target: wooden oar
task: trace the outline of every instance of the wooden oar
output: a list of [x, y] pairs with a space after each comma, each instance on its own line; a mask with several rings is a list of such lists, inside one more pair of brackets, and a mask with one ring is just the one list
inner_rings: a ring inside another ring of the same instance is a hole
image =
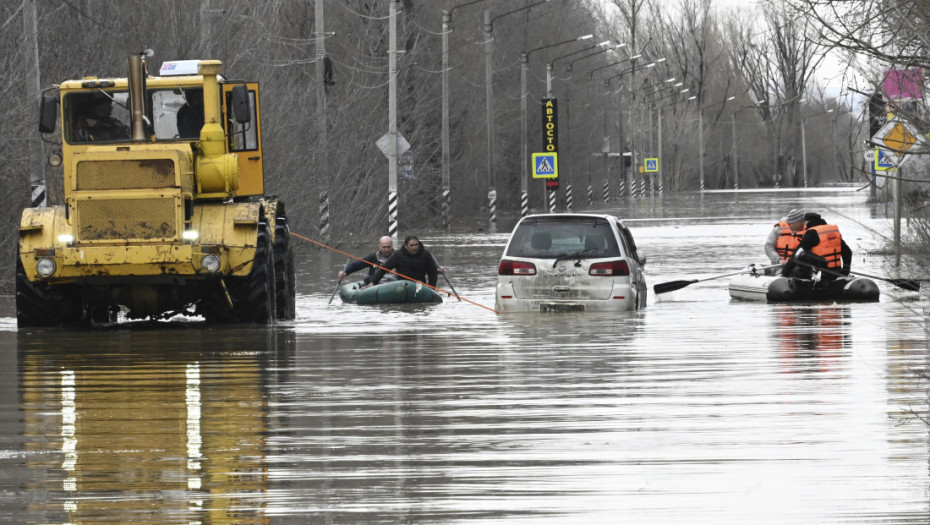
[[700, 282], [736, 275], [747, 273], [754, 273], [763, 270], [779, 267], [781, 265], [774, 265], [759, 267], [750, 264], [750, 267], [739, 271], [702, 279], [685, 280], [671, 281], [654, 285], [654, 293], [660, 294], [678, 290], [695, 283]]
[[[887, 282], [891, 284], [906, 290], [911, 291], [919, 292], [920, 288], [920, 284], [918, 281], [909, 279], [902, 279], [886, 278], [853, 271], [849, 271], [849, 274], [851, 274]], [[840, 277], [845, 277], [846, 275], [840, 272], [812, 265], [801, 261], [795, 260], [796, 263], [805, 266]]]
[[[442, 274], [444, 279], [451, 288], [453, 293], [460, 302], [461, 300], [454, 287], [444, 272], [438, 272]], [[438, 271], [441, 267], [438, 262], [438, 261], [432, 253], [430, 253], [436, 265]]]
[[[332, 304], [331, 303], [336, 293], [339, 289], [341, 285], [342, 278], [340, 278], [337, 282], [336, 286], [329, 300], [328, 304]], [[346, 265], [348, 265], [350, 259], [347, 259]]]

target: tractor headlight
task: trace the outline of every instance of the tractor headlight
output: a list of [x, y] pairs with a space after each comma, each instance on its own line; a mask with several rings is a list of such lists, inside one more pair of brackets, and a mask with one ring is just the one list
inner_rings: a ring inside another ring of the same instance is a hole
[[216, 255], [210, 254], [203, 256], [201, 261], [201, 265], [204, 270], [211, 272], [216, 272], [220, 267], [220, 258]]
[[55, 273], [57, 266], [55, 262], [52, 258], [44, 257], [39, 259], [36, 263], [36, 269], [37, 273], [43, 277], [48, 277]]
[[70, 234], [62, 234], [58, 236], [58, 241], [63, 244], [70, 245], [74, 240], [74, 236]]
[[192, 230], [185, 230], [182, 235], [183, 239], [189, 241], [194, 241], [198, 239], [199, 235], [198, 231]]

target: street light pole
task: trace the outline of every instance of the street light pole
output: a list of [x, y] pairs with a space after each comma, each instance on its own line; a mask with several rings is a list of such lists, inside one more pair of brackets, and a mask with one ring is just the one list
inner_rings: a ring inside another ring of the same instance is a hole
[[[808, 173], [807, 166], [806, 143], [806, 136], [805, 127], [807, 117], [801, 117], [801, 130], [802, 152], [802, 164], [803, 184], [806, 189], [808, 186]], [[811, 116], [818, 116], [823, 114], [832, 113], [834, 109], [832, 109], [815, 114]]]
[[389, 200], [388, 204], [389, 220], [389, 235], [392, 239], [393, 244], [397, 247], [398, 217], [397, 160], [397, 83], [396, 79], [397, 33], [397, 4], [399, 0], [389, 0], [389, 115], [388, 148]]
[[[524, 170], [521, 180], [521, 202], [525, 200], [528, 204], [528, 179], [530, 178], [527, 127], [527, 105], [526, 101], [527, 95], [526, 75], [527, 73], [529, 56], [534, 52], [594, 37], [593, 34], [589, 34], [564, 41], [535, 48], [525, 52], [521, 53], [521, 98], [522, 120], [522, 135], [521, 139]], [[553, 196], [545, 196], [550, 203], [554, 202]], [[550, 211], [555, 211], [551, 209], [554, 205], [550, 204]], [[520, 211], [526, 217], [526, 211]], [[551, 80], [549, 84], [551, 87]]]
[[699, 108], [699, 173], [700, 177], [699, 182], [699, 189], [702, 193], [705, 189], [704, 166], [704, 151], [703, 128], [703, 110], [720, 104], [724, 104], [735, 99], [735, 96], [731, 96], [724, 100], [710, 104]]
[[450, 92], [449, 75], [449, 35], [452, 31], [452, 14], [457, 9], [485, 1], [486, 0], [474, 0], [453, 7], [449, 10], [442, 9], [442, 58], [441, 72], [442, 84], [442, 120], [441, 141], [442, 153], [441, 157], [442, 169], [442, 185], [441, 189], [442, 211], [442, 228], [446, 231], [451, 227], [451, 189], [450, 176], [451, 162], [450, 158], [449, 107]]
[[496, 233], [496, 202], [497, 198], [496, 185], [494, 135], [493, 102], [493, 91], [492, 44], [493, 36], [489, 10], [484, 10], [485, 41], [485, 59], [486, 93], [487, 144], [488, 196], [489, 232]]

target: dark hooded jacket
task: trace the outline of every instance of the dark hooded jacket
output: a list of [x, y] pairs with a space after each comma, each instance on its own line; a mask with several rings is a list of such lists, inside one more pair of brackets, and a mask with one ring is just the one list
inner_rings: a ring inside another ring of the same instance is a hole
[[[410, 254], [406, 249], [405, 245], [396, 250], [383, 266], [400, 274], [407, 279], [425, 282], [431, 286], [436, 286], [438, 276], [437, 265], [431, 253], [425, 249], [421, 241], [417, 254]], [[385, 270], [378, 268], [370, 280], [371, 284], [378, 284], [386, 273]]]
[[[799, 248], [801, 254], [791, 258], [784, 266], [782, 270], [782, 275], [794, 277], [809, 278], [814, 270], [811, 266], [819, 268], [827, 268], [827, 263], [823, 258], [811, 253], [809, 250], [820, 243], [819, 234], [811, 227], [828, 224], [818, 213], [806, 213], [805, 218], [807, 228], [800, 241]], [[842, 239], [841, 244], [841, 254], [843, 269], [837, 273], [848, 274], [852, 258], [851, 248]], [[824, 271], [821, 278], [827, 280], [834, 279], [837, 275]]]

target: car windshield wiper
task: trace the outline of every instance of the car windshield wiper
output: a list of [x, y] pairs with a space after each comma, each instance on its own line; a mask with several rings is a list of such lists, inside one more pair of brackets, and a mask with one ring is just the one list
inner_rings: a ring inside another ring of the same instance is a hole
[[585, 249], [574, 253], [570, 255], [568, 254], [562, 254], [557, 257], [551, 267], [555, 268], [558, 262], [562, 260], [568, 260], [578, 258], [587, 253], [588, 252], [599, 251], [595, 249]]

